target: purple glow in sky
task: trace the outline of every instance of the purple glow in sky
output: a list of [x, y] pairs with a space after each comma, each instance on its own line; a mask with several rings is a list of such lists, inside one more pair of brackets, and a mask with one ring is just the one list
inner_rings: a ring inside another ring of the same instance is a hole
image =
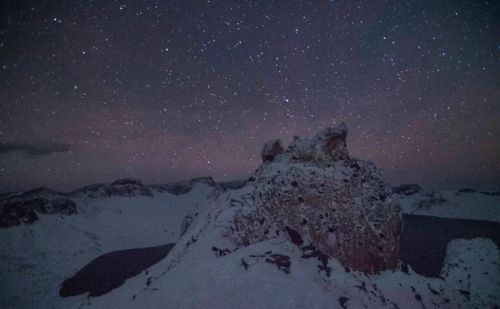
[[349, 127], [348, 145], [352, 155], [374, 161], [393, 183], [410, 182], [433, 185], [500, 185], [500, 83], [499, 50], [500, 8], [496, 3], [485, 1], [398, 1], [101, 1], [93, 2], [7, 1], [1, 4], [0, 57], [0, 192], [44, 186], [65, 190], [96, 182], [105, 182], [124, 177], [140, 178], [146, 183], [164, 183], [208, 174], [219, 180], [246, 178], [260, 163], [260, 149], [266, 140], [278, 138], [288, 141], [295, 135], [308, 136], [335, 122], [346, 121]]

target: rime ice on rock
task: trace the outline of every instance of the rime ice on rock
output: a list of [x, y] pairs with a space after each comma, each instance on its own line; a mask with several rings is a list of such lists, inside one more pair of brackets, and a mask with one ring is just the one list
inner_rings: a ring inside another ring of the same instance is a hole
[[[402, 226], [402, 216], [399, 204], [391, 195], [391, 190], [384, 181], [373, 163], [349, 157], [346, 145], [347, 126], [343, 123], [323, 130], [310, 139], [295, 138], [291, 144], [283, 153], [279, 152], [260, 166], [255, 175], [254, 190], [255, 211], [236, 217], [233, 229], [236, 241], [243, 245], [257, 242], [277, 234], [298, 233], [304, 242], [310, 243], [325, 255], [338, 259], [344, 266], [367, 273], [374, 273], [396, 267], [398, 262], [399, 244]], [[264, 146], [263, 155], [269, 153], [272, 143], [268, 143]]]

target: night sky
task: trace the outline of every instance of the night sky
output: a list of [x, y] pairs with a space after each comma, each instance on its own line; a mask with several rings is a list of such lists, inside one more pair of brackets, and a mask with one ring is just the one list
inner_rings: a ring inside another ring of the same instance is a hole
[[374, 161], [393, 184], [415, 182], [425, 185], [500, 186], [500, 7], [497, 1], [287, 1], [10, 1], [0, 3], [0, 191], [27, 189], [40, 185], [67, 191], [84, 185], [127, 177], [140, 178], [145, 183], [162, 183], [209, 175], [218, 180], [245, 178], [260, 164], [260, 150], [265, 141], [276, 138], [289, 142], [294, 135], [311, 136], [319, 129], [344, 120], [349, 126], [348, 147], [353, 156]]

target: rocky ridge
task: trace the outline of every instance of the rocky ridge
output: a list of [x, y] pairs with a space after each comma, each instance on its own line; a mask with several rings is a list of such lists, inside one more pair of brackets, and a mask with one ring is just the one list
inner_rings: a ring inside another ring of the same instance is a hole
[[142, 197], [153, 198], [155, 194], [169, 193], [178, 196], [178, 195], [187, 194], [197, 185], [202, 184], [222, 190], [233, 190], [238, 189], [246, 185], [246, 180], [230, 181], [217, 183], [210, 177], [198, 177], [189, 180], [159, 185], [144, 185], [140, 180], [128, 178], [119, 179], [107, 184], [95, 184], [83, 187], [68, 193], [55, 191], [48, 188], [42, 187], [23, 192], [13, 192], [0, 195], [0, 228], [6, 228], [22, 224], [31, 224], [39, 220], [39, 215], [70, 215], [78, 213], [75, 201], [77, 199], [88, 199], [127, 198]]

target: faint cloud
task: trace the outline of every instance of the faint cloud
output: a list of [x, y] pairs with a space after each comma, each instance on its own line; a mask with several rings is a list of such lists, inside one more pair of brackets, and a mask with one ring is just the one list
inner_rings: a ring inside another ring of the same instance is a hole
[[0, 143], [0, 155], [9, 153], [14, 152], [22, 152], [32, 156], [40, 156], [54, 153], [63, 152], [68, 152], [72, 150], [71, 145], [62, 143], [54, 143], [40, 142], [38, 143]]

